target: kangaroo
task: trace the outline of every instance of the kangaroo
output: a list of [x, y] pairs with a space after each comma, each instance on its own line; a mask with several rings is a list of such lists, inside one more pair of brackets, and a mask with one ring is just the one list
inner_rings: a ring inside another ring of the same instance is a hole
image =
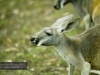
[[69, 4], [67, 3], [71, 3], [74, 7], [77, 13], [83, 21], [85, 25], [86, 29], [87, 29], [93, 26], [93, 25], [97, 25], [100, 24], [100, 0], [57, 0], [54, 6], [55, 9], [60, 9], [64, 7], [64, 5]]
[[73, 75], [74, 67], [75, 67], [81, 71], [81, 75], [89, 75], [91, 73], [100, 74], [100, 25], [98, 25], [94, 26], [80, 34], [75, 36], [66, 36], [64, 33], [64, 32], [72, 30], [74, 27], [78, 25], [79, 19], [80, 18], [73, 18], [74, 15], [72, 14], [70, 14], [57, 20], [52, 26], [48, 27], [46, 27], [42, 30], [37, 33], [30, 38], [31, 43], [35, 46], [53, 46], [57, 49], [56, 50], [59, 54], [68, 64], [69, 69], [68, 71], [68, 75]]

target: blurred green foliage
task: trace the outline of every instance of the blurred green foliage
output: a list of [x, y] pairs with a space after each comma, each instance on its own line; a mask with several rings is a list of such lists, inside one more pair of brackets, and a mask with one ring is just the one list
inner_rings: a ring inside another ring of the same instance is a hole
[[[53, 8], [54, 0], [0, 0], [0, 62], [27, 62], [28, 64], [28, 70], [0, 70], [0, 75], [66, 75], [67, 73], [67, 64], [58, 54], [54, 49], [53, 47], [33, 47], [29, 40], [30, 36], [42, 29], [43, 27], [52, 25], [57, 19], [67, 15], [67, 14], [72, 13], [76, 14], [71, 4], [66, 5], [63, 9], [58, 11]], [[83, 31], [80, 29], [78, 27], [69, 33], [66, 34], [71, 35], [75, 35]]]

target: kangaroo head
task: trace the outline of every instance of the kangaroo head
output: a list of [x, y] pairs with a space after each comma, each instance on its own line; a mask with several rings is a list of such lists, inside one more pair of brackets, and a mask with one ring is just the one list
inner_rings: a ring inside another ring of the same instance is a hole
[[65, 5], [71, 2], [73, 0], [56, 0], [56, 4], [55, 2], [54, 7], [56, 9], [60, 9], [64, 7], [64, 5]]
[[64, 17], [57, 20], [52, 26], [43, 28], [43, 29], [31, 37], [30, 40], [31, 41], [33, 45], [38, 46], [42, 45], [46, 46], [50, 46], [57, 45], [59, 42], [59, 35], [60, 37], [62, 33], [63, 34], [64, 31], [68, 31], [74, 28], [77, 24], [79, 20], [79, 18], [75, 19], [73, 19], [73, 14], [69, 14], [71, 15], [68, 15]]

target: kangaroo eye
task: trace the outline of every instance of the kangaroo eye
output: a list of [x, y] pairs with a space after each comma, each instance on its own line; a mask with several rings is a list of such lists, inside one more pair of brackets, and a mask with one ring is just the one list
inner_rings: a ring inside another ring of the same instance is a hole
[[48, 30], [45, 30], [46, 35], [48, 36], [52, 36], [53, 34], [52, 30], [50, 29], [46, 29]]
[[52, 36], [52, 34], [47, 32], [45, 33], [49, 36]]

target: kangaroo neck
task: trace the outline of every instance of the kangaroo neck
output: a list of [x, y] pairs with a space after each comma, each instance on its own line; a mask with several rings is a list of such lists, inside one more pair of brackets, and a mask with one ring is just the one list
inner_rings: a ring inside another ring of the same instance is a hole
[[72, 2], [72, 3], [78, 15], [82, 18], [88, 13], [88, 7], [87, 0], [79, 0]]
[[65, 56], [73, 53], [77, 54], [75, 53], [78, 52], [78, 51], [80, 47], [79, 47], [81, 44], [81, 39], [78, 37], [69, 37], [64, 35], [66, 34], [64, 34], [60, 36], [58, 45], [55, 46], [57, 52], [62, 56], [62, 55]]
[[68, 49], [69, 51], [69, 42], [71, 41], [69, 37], [64, 34], [61, 34], [59, 38], [58, 46], [57, 44], [55, 47], [58, 53], [62, 53], [63, 54], [67, 52]]

